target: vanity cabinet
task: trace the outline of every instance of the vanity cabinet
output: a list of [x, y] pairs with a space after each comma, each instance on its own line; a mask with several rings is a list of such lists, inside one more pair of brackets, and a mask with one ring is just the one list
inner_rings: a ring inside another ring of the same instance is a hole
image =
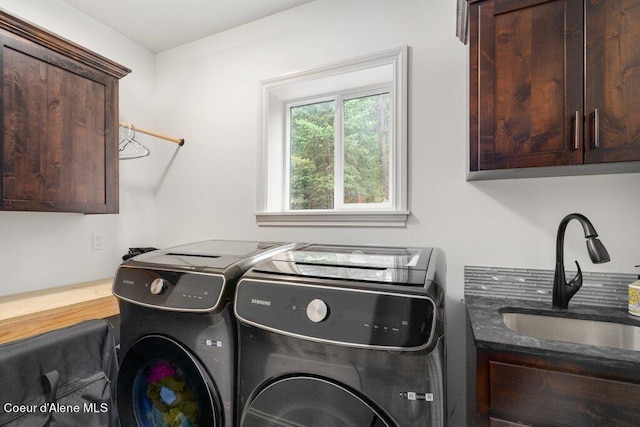
[[470, 124], [469, 179], [523, 176], [545, 176], [640, 171], [640, 48], [640, 0], [469, 0], [470, 86]]
[[77, 212], [90, 213], [118, 213], [118, 80], [130, 72], [125, 67], [34, 25], [0, 11], [0, 57], [3, 96], [0, 117], [2, 125], [0, 161], [2, 166], [0, 210]]
[[478, 349], [476, 355], [476, 423], [480, 426], [521, 426], [542, 425], [573, 426], [604, 425], [631, 426], [638, 425], [640, 386], [640, 373], [633, 370], [570, 362], [552, 358]]

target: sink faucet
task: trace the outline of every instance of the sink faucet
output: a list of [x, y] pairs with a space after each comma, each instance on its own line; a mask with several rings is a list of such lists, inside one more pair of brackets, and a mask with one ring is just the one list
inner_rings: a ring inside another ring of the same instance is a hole
[[599, 264], [610, 261], [609, 254], [604, 246], [597, 237], [598, 235], [590, 221], [583, 215], [576, 213], [572, 213], [563, 218], [558, 229], [556, 243], [556, 258], [555, 273], [553, 286], [552, 303], [553, 307], [567, 309], [569, 301], [582, 285], [582, 273], [579, 263], [575, 261], [578, 270], [576, 276], [567, 283], [564, 268], [564, 237], [567, 225], [571, 220], [575, 219], [580, 222], [583, 228], [588, 252], [593, 263]]

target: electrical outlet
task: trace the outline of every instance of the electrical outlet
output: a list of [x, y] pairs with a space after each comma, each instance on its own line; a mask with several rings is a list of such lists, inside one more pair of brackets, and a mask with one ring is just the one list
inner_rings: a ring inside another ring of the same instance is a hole
[[92, 233], [92, 248], [94, 251], [99, 250], [103, 250], [103, 243], [104, 245], [103, 235], [98, 233], [94, 233], [93, 235]]

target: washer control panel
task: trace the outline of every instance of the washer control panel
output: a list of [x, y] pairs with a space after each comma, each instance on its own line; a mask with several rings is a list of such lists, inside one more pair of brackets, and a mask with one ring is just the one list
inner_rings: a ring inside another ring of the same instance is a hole
[[162, 309], [184, 311], [213, 311], [220, 302], [222, 292], [224, 285], [224, 278], [218, 275], [140, 268], [120, 267], [114, 280], [113, 293], [117, 297], [130, 302], [146, 306], [150, 306]]
[[236, 315], [242, 322], [283, 334], [320, 341], [354, 346], [405, 349], [419, 349], [428, 346], [435, 332], [436, 306], [432, 298], [425, 295], [405, 294], [293, 283], [261, 281], [246, 278], [240, 281], [237, 287], [235, 305]]

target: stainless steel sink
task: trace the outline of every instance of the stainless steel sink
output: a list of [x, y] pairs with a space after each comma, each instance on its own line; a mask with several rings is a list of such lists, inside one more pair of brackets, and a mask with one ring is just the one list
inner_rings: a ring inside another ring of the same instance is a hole
[[640, 327], [626, 324], [546, 315], [517, 312], [502, 312], [502, 318], [506, 326], [517, 333], [537, 338], [575, 343], [601, 346], [640, 351]]

